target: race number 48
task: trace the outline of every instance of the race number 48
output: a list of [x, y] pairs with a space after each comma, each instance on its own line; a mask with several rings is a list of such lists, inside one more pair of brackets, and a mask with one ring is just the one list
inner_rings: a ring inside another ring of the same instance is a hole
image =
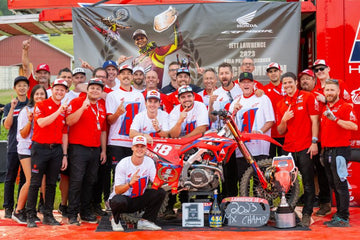
[[168, 145], [161, 144], [157, 144], [154, 149], [153, 151], [156, 153], [160, 153], [158, 154], [165, 156], [169, 154], [172, 149], [172, 147]]

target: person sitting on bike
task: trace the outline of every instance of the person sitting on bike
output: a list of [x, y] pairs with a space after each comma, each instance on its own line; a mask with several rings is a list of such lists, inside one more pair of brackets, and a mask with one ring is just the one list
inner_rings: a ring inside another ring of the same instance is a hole
[[148, 143], [152, 143], [152, 137], [167, 137], [169, 128], [169, 116], [166, 112], [159, 109], [161, 96], [159, 92], [155, 90], [147, 91], [146, 102], [145, 100], [146, 109], [135, 116], [130, 128], [130, 134], [129, 132], [130, 139], [138, 135], [142, 135], [146, 138]]
[[138, 221], [137, 225], [137, 229], [152, 230], [161, 230], [161, 227], [157, 226], [154, 222], [155, 221], [166, 194], [164, 190], [161, 188], [157, 190], [153, 189], [148, 189], [147, 185], [149, 181], [153, 182], [156, 174], [156, 168], [153, 160], [145, 155], [147, 142], [144, 136], [139, 135], [134, 137], [132, 143], [133, 155], [123, 158], [117, 165], [115, 171], [114, 184], [113, 191], [110, 196], [109, 199], [113, 217], [111, 223], [113, 231], [124, 231], [120, 221], [120, 213], [132, 213], [144, 209], [144, 213], [141, 220]]
[[[264, 134], [271, 136], [271, 128], [274, 123], [275, 119], [273, 108], [270, 99], [265, 95], [258, 97], [254, 94], [254, 81], [252, 73], [246, 72], [240, 73], [239, 82], [242, 92], [231, 104], [229, 108], [230, 112], [236, 111], [236, 116], [235, 120], [241, 132]], [[252, 140], [245, 143], [255, 160], [259, 160], [268, 158], [269, 154], [270, 142], [262, 140]], [[236, 153], [236, 158], [239, 182], [241, 180], [242, 176], [246, 170], [250, 166], [244, 158], [241, 152], [237, 148]]]
[[180, 104], [176, 106], [171, 112], [169, 121], [170, 129], [169, 133], [171, 138], [182, 137], [189, 137], [204, 133], [208, 127], [209, 123], [207, 109], [204, 103], [195, 101], [194, 94], [192, 88], [188, 85], [184, 85], [178, 88], [178, 97]]

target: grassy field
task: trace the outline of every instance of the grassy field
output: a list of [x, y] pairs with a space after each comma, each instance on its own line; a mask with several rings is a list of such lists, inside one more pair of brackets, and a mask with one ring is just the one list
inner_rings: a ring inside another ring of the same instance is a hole
[[63, 35], [57, 36], [49, 36], [50, 40], [49, 43], [63, 50], [72, 55], [74, 54], [73, 47], [73, 35], [61, 34]]

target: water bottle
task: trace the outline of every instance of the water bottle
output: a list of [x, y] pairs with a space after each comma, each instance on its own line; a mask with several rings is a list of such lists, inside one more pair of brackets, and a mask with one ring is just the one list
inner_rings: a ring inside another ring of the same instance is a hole
[[217, 190], [214, 190], [214, 200], [212, 204], [211, 209], [209, 213], [209, 226], [212, 227], [222, 227], [222, 213], [217, 200]]

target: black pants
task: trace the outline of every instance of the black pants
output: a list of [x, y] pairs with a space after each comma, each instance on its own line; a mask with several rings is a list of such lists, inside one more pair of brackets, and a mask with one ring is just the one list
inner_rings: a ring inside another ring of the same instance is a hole
[[[325, 168], [321, 163], [320, 158], [321, 157], [323, 157], [320, 153], [314, 156], [313, 155], [313, 159], [315, 167], [315, 173], [317, 176], [319, 188], [319, 192], [318, 196], [320, 204], [329, 203], [331, 202], [331, 192], [329, 183]], [[319, 151], [321, 148], [320, 142], [318, 146]]]
[[[278, 156], [280, 156], [282, 153], [282, 147], [276, 145], [272, 143], [270, 143], [269, 156], [271, 158]], [[274, 138], [274, 140], [275, 140], [281, 144], [283, 145], [284, 143], [284, 138]]]
[[107, 158], [105, 164], [100, 164], [98, 170], [97, 176], [97, 180], [94, 186], [93, 193], [93, 206], [97, 206], [101, 204], [102, 200], [102, 194], [103, 196], [104, 201], [107, 201], [109, 197], [110, 193], [111, 183], [111, 175], [112, 163], [110, 158]]
[[107, 148], [107, 158], [111, 159], [112, 168], [113, 174], [113, 180], [114, 182], [115, 171], [116, 165], [124, 158], [132, 155], [132, 151], [131, 148], [119, 146], [108, 145]]
[[166, 192], [161, 188], [157, 190], [153, 189], [146, 189], [143, 195], [139, 196], [140, 197], [131, 198], [127, 196], [119, 194], [120, 195], [116, 195], [110, 200], [110, 204], [115, 223], [119, 223], [121, 213], [132, 213], [144, 209], [145, 211], [142, 217], [147, 220], [153, 222], [155, 221], [158, 213], [165, 197]]
[[235, 151], [234, 151], [229, 160], [224, 166], [224, 178], [225, 180], [223, 184], [222, 197], [223, 198], [230, 197], [234, 197], [238, 196], [238, 186], [237, 181], [238, 183], [237, 170], [237, 165]]
[[[16, 177], [17, 177], [20, 164], [20, 161], [17, 152], [8, 152], [7, 155], [7, 170], [4, 187], [4, 200], [3, 207], [6, 208], [13, 209], [14, 205], [14, 192]], [[19, 189], [18, 193], [19, 193], [22, 186], [25, 182], [25, 176], [21, 167], [20, 168], [20, 176]]]
[[337, 212], [337, 216], [346, 220], [350, 219], [349, 218], [349, 196], [348, 183], [346, 179], [342, 179], [343, 181], [339, 178], [337, 170], [336, 157], [339, 156], [343, 156], [347, 162], [350, 158], [351, 151], [350, 147], [337, 147], [335, 148], [325, 148], [324, 155], [324, 162], [325, 168], [331, 188], [334, 190], [336, 200]]
[[69, 179], [69, 200], [68, 211], [69, 217], [76, 217], [79, 212], [81, 216], [88, 216], [92, 213], [91, 206], [92, 196], [92, 192], [94, 185], [96, 181], [97, 175], [100, 159], [100, 147], [87, 147], [82, 145], [74, 144], [69, 144], [69, 170], [70, 174]]
[[31, 152], [31, 179], [28, 196], [26, 210], [27, 208], [28, 217], [33, 218], [36, 214], [36, 206], [38, 194], [39, 187], [41, 186], [42, 180], [44, 173], [46, 176], [46, 184], [44, 210], [44, 215], [52, 215], [52, 212], [54, 203], [56, 183], [61, 166], [63, 157], [63, 153], [62, 149], [61, 144], [40, 144], [36, 142], [33, 142]]
[[[313, 204], [315, 196], [314, 173], [314, 166], [313, 159], [310, 159], [310, 154], [307, 153], [308, 149], [307, 149], [297, 152], [291, 152], [295, 162], [295, 164], [298, 168], [301, 174], [304, 190], [304, 206], [302, 212], [304, 214], [306, 214], [311, 215], [313, 211]], [[284, 155], [288, 155], [288, 152], [284, 151], [283, 152]]]

